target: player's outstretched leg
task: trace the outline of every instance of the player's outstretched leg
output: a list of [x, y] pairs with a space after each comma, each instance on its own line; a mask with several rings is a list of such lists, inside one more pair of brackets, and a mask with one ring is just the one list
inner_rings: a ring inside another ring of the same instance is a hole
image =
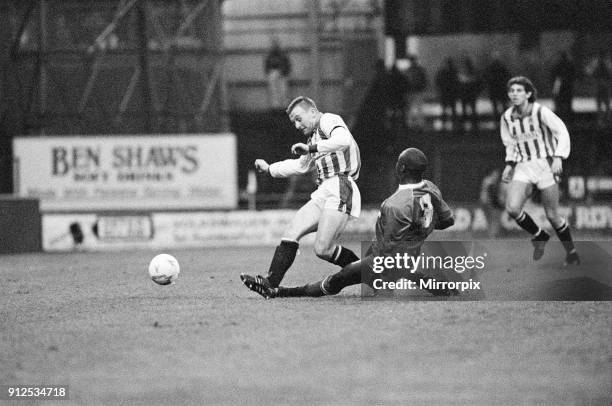
[[343, 268], [348, 265], [359, 260], [359, 257], [351, 250], [345, 247], [337, 244], [332, 255], [327, 261], [333, 264], [337, 265]]
[[315, 240], [314, 249], [317, 256], [329, 262], [342, 268], [351, 263], [359, 260], [359, 257], [351, 250], [336, 243], [350, 218], [349, 214], [333, 209], [324, 209], [321, 215]]
[[550, 238], [549, 234], [542, 229], [540, 232], [533, 237], [531, 241], [534, 248], [533, 255], [533, 259], [537, 261], [537, 260], [541, 259], [544, 253], [546, 244]]
[[533, 220], [530, 215], [526, 213], [523, 209], [524, 204], [532, 189], [532, 185], [528, 183], [513, 180], [509, 186], [506, 203], [506, 209], [510, 216], [515, 219], [518, 225], [533, 236], [532, 243], [534, 248], [533, 255], [533, 260], [538, 260], [543, 256], [545, 246], [550, 237], [548, 233], [540, 228]]
[[267, 299], [273, 298], [277, 296], [277, 288], [271, 287], [267, 279], [259, 275], [253, 276], [242, 273], [240, 276], [241, 280], [247, 288], [256, 293], [257, 293]]
[[311, 200], [299, 209], [293, 218], [289, 227], [285, 232], [280, 244], [276, 248], [266, 277], [267, 281], [271, 287], [277, 287], [283, 279], [285, 274], [294, 262], [299, 246], [298, 241], [305, 235], [317, 230], [317, 226], [321, 215], [321, 210], [314, 201]]
[[361, 283], [362, 272], [366, 271], [370, 271], [369, 265], [363, 259], [349, 264], [340, 271], [320, 281], [297, 287], [279, 287], [277, 293], [277, 297], [319, 297], [327, 295], [333, 295], [337, 294], [345, 287]]
[[531, 216], [524, 211], [522, 211], [515, 219], [518, 225], [528, 232], [534, 236], [531, 241], [534, 248], [533, 255], [533, 260], [538, 260], [543, 257], [546, 243], [550, 240], [550, 235], [536, 224], [531, 217]]
[[[363, 277], [367, 275], [372, 276], [372, 271], [370, 258], [366, 258], [352, 263], [346, 266], [340, 271], [323, 279], [323, 280], [296, 287], [286, 287], [280, 286], [276, 289], [261, 287], [266, 292], [261, 295], [267, 298], [282, 297], [318, 297], [337, 294], [346, 287], [361, 283], [365, 283], [371, 285], [372, 280], [364, 280]], [[453, 296], [459, 293], [454, 289], [437, 289], [426, 289], [435, 296]], [[395, 280], [406, 276], [404, 271], [398, 271], [397, 275], [392, 273], [385, 276], [390, 280]], [[423, 279], [431, 279], [419, 273], [408, 275], [416, 280]]]
[[561, 226], [555, 229], [555, 230], [565, 249], [566, 253], [566, 257], [564, 265], [580, 265], [580, 259], [573, 242], [568, 222], [564, 221]]
[[296, 287], [287, 287], [279, 286], [278, 291], [277, 297], [318, 297], [331, 294], [324, 285], [328, 283], [328, 276], [326, 278], [320, 281]]
[[558, 184], [555, 184], [543, 190], [542, 191], [542, 203], [549, 221], [563, 245], [566, 252], [565, 265], [577, 265], [580, 263], [580, 259], [576, 251], [572, 238], [569, 225], [565, 219], [560, 216], [558, 212], [559, 196]]
[[296, 241], [287, 240], [283, 239], [280, 244], [276, 248], [269, 269], [267, 278], [270, 285], [274, 287], [278, 286], [289, 268], [290, 268], [294, 261], [300, 244]]
[[266, 298], [274, 297], [274, 288], [278, 286], [283, 277], [294, 261], [299, 245], [296, 241], [292, 241], [282, 240], [280, 245], [276, 247], [274, 254], [268, 273], [267, 278], [259, 275], [255, 276], [248, 275], [243, 272], [240, 276], [241, 280], [246, 287]]
[[576, 248], [572, 239], [572, 235], [570, 231], [569, 225], [565, 220], [564, 223], [561, 227], [555, 229], [559, 238], [565, 249], [565, 265], [580, 265], [580, 257], [578, 256], [578, 252], [576, 252]]

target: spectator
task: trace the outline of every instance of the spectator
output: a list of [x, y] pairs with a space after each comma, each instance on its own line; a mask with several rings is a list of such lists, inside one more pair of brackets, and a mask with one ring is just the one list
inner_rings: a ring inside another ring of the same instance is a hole
[[438, 91], [442, 112], [442, 126], [446, 128], [447, 116], [447, 109], [450, 107], [453, 127], [457, 120], [457, 110], [456, 105], [459, 94], [459, 90], [458, 71], [451, 57], [445, 59], [444, 64], [437, 73], [435, 80]]
[[272, 109], [285, 109], [288, 98], [288, 77], [291, 70], [291, 66], [289, 58], [286, 53], [282, 50], [278, 41], [274, 39], [270, 50], [265, 60], [264, 70], [268, 81], [268, 88], [270, 100], [270, 105]]
[[[395, 163], [387, 159], [390, 155], [395, 154], [396, 136], [403, 133], [394, 129], [389, 119], [391, 112], [390, 95], [397, 93], [394, 88], [398, 85], [393, 83], [382, 59], [376, 62], [374, 75], [358, 112], [354, 117], [354, 125], [348, 123], [361, 150], [362, 170], [360, 177], [360, 183], [370, 185], [368, 192], [373, 195], [384, 195], [397, 186], [391, 184], [394, 178], [388, 179], [387, 174], [393, 170]], [[386, 179], [382, 183], [381, 179]]]
[[470, 57], [465, 57], [459, 71], [459, 89], [460, 93], [459, 97], [461, 101], [463, 120], [465, 123], [469, 118], [472, 122], [472, 128], [476, 130], [477, 120], [476, 101], [478, 94], [480, 91], [480, 85], [476, 70]]
[[[393, 134], [388, 128], [390, 112], [390, 92], [392, 92], [392, 85], [390, 75], [387, 71], [383, 60], [378, 60], [375, 65], [375, 71], [370, 84], [358, 111], [354, 118], [354, 122], [348, 124], [354, 129], [355, 137], [364, 151], [368, 151], [380, 148], [381, 144], [379, 137], [386, 136]], [[362, 158], [363, 160], [369, 155], [365, 154]], [[372, 134], [378, 134], [375, 138]]]
[[408, 87], [408, 80], [405, 74], [400, 69], [398, 66], [398, 62], [395, 63], [389, 74], [389, 81], [390, 83], [388, 97], [388, 104], [390, 108], [392, 125], [396, 127], [402, 127], [406, 122], [405, 110], [406, 102], [406, 98]]
[[552, 69], [553, 89], [553, 95], [555, 107], [555, 112], [563, 119], [571, 119], [572, 113], [572, 105], [574, 85], [577, 75], [576, 67], [567, 52], [562, 52], [560, 58]]
[[600, 51], [597, 57], [587, 66], [585, 70], [588, 76], [592, 78], [595, 88], [598, 122], [601, 126], [606, 120], [606, 116], [610, 114], [610, 87], [612, 76], [612, 62], [604, 51]]
[[489, 96], [492, 106], [493, 117], [497, 121], [498, 119], [505, 110], [505, 106], [507, 99], [507, 94], [506, 83], [511, 77], [509, 70], [501, 60], [498, 52], [494, 52], [491, 63], [486, 68], [484, 74], [484, 78], [488, 91]]
[[374, 75], [365, 97], [365, 103], [362, 104], [362, 110], [356, 120], [361, 120], [365, 123], [370, 123], [376, 119], [380, 119], [385, 116], [388, 102], [388, 93], [391, 87], [390, 78], [382, 59], [376, 60]]
[[419, 63], [416, 56], [412, 55], [409, 58], [409, 66], [406, 72], [408, 82], [407, 105], [407, 125], [421, 128], [424, 127], [424, 114], [423, 110], [424, 96], [424, 92], [428, 85], [428, 79], [424, 68]]
[[488, 238], [493, 239], [499, 237], [501, 226], [501, 218], [505, 205], [506, 184], [501, 181], [501, 171], [498, 169], [494, 169], [482, 180], [480, 192], [480, 203], [481, 203], [488, 221]]

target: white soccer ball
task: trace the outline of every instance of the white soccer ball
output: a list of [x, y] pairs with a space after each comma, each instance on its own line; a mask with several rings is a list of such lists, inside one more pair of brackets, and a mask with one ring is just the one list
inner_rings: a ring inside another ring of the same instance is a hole
[[180, 267], [176, 258], [168, 254], [159, 254], [152, 259], [148, 268], [149, 275], [154, 282], [160, 285], [168, 285], [173, 283], [178, 278], [180, 271]]

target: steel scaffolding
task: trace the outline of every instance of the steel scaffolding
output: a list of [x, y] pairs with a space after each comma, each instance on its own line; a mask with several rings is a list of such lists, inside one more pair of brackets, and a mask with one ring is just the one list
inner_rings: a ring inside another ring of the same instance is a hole
[[223, 74], [223, 49], [220, 0], [105, 0], [32, 0], [7, 2], [0, 7], [8, 22], [0, 32], [7, 45], [0, 56], [3, 69], [0, 115], [2, 133], [7, 135], [34, 134], [202, 133], [228, 131], [226, 90]]

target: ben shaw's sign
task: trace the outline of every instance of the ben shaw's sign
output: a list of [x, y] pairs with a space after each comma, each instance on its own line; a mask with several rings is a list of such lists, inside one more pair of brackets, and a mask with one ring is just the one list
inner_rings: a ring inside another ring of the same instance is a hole
[[235, 136], [231, 134], [140, 136], [19, 137], [14, 140], [15, 183], [16, 191], [20, 196], [41, 198], [41, 210], [99, 210], [235, 208], [237, 204], [237, 172]]

